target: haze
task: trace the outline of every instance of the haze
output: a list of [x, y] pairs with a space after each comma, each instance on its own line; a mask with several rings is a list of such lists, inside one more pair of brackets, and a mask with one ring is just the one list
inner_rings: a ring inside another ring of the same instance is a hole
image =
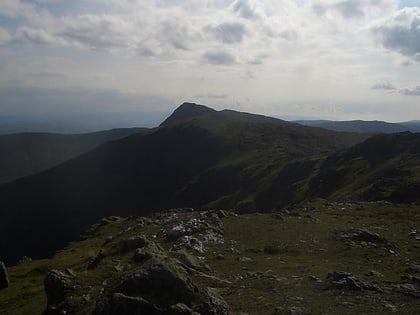
[[264, 1], [242, 0], [231, 1], [221, 0], [196, 1], [190, 0], [140, 0], [39, 0], [35, 1], [1, 0], [0, 8], [0, 115], [20, 117], [46, 115], [77, 115], [101, 113], [169, 112], [184, 101], [206, 104], [217, 109], [227, 108], [282, 117], [295, 117], [346, 120], [353, 119], [397, 121], [419, 119], [420, 83], [420, 1], [364, 0], [330, 0], [316, 1], [276, 0]]

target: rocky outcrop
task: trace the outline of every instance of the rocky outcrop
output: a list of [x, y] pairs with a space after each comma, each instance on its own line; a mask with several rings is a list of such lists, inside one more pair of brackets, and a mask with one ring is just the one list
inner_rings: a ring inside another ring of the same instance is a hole
[[152, 246], [153, 242], [148, 241], [148, 246], [136, 249], [134, 259], [142, 264], [136, 268], [126, 273], [104, 288], [102, 295], [98, 298], [94, 314], [99, 315], [124, 314], [156, 314], [160, 315], [181, 314], [223, 315], [229, 313], [227, 303], [212, 289], [203, 290], [198, 288], [191, 278], [184, 264], [177, 260], [166, 256], [157, 246]]
[[0, 290], [3, 289], [8, 288], [9, 286], [9, 282], [7, 270], [3, 262], [1, 260], [0, 263]]
[[362, 229], [348, 229], [350, 230], [336, 231], [335, 234], [335, 238], [338, 240], [349, 242], [351, 241], [356, 242], [362, 242], [378, 244], [379, 243], [387, 243], [387, 240], [379, 235], [380, 234], [370, 232], [370, 231]]
[[346, 272], [333, 272], [328, 274], [324, 284], [324, 289], [329, 290], [337, 289], [340, 290], [352, 290], [357, 291], [370, 290], [380, 292], [383, 290], [378, 286], [374, 284], [363, 282], [355, 277], [351, 274]]
[[46, 276], [44, 280], [44, 289], [47, 296], [47, 307], [43, 314], [44, 315], [64, 314], [68, 313], [68, 307], [66, 302], [66, 298], [75, 290], [76, 286], [74, 280], [74, 273], [69, 271], [63, 272], [56, 270], [51, 270]]

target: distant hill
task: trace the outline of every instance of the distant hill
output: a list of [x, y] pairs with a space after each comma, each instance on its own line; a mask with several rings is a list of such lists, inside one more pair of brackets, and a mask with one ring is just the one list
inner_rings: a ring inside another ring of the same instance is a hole
[[43, 133], [25, 133], [6, 135], [0, 135], [0, 183], [15, 180], [22, 177], [34, 174], [52, 167], [88, 151], [106, 142], [122, 138], [135, 133], [143, 132], [147, 129], [139, 128], [125, 128], [85, 134], [78, 134], [70, 135]]
[[342, 132], [349, 132], [372, 133], [396, 133], [408, 131], [415, 132], [420, 132], [420, 122], [412, 122], [392, 123], [381, 121], [364, 121], [360, 120], [346, 121], [313, 120], [297, 120], [296, 123], [303, 125], [324, 128], [324, 129]]
[[88, 226], [102, 217], [115, 214], [119, 215], [142, 214], [173, 207], [220, 208], [234, 208], [242, 212], [268, 210], [304, 200], [307, 193], [309, 179], [325, 157], [337, 150], [349, 147], [366, 139], [367, 135], [332, 132], [317, 128], [306, 127], [272, 118], [227, 110], [218, 112], [193, 104], [184, 104], [158, 128], [144, 134], [135, 134], [120, 140], [109, 142], [85, 154], [39, 174], [0, 186], [2, 219], [0, 223], [0, 253], [11, 262], [24, 255], [37, 257], [53, 253], [67, 241], [75, 238]]

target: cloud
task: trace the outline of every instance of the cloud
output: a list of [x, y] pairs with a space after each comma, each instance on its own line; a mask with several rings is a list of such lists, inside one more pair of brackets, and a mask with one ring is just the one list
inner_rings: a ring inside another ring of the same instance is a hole
[[396, 88], [395, 86], [388, 82], [383, 82], [385, 83], [378, 83], [371, 86], [371, 89], [376, 90], [395, 90]]
[[213, 65], [231, 65], [236, 63], [236, 58], [232, 55], [226, 52], [222, 51], [208, 51], [210, 52], [206, 52], [203, 56], [206, 62]]
[[16, 32], [12, 40], [16, 43], [30, 44], [45, 45], [66, 46], [69, 44], [64, 40], [60, 39], [60, 38], [50, 34], [44, 30], [40, 29], [30, 28], [25, 26], [19, 28]]
[[21, 16], [27, 16], [34, 13], [34, 6], [29, 3], [18, 0], [2, 0], [0, 3], [0, 16], [3, 16], [11, 18]]
[[224, 43], [232, 44], [235, 43], [242, 43], [243, 39], [246, 32], [244, 24], [236, 22], [231, 23], [223, 23], [216, 26], [207, 26], [205, 29], [206, 31], [211, 33], [218, 40]]
[[227, 94], [209, 93], [208, 93], [204, 95], [200, 94], [194, 95], [194, 98], [201, 99], [205, 98], [210, 99], [225, 99], [229, 97]]
[[10, 34], [7, 29], [0, 27], [0, 44], [6, 42], [10, 40], [11, 38]]
[[347, 19], [358, 19], [362, 18], [366, 16], [369, 10], [382, 10], [386, 9], [391, 6], [394, 6], [395, 1], [387, 0], [342, 0], [338, 1], [334, 0], [333, 1], [319, 1], [312, 6], [313, 11], [319, 16], [323, 16], [330, 12], [339, 14], [343, 17]]
[[406, 89], [400, 90], [400, 93], [404, 95], [411, 96], [420, 96], [420, 86], [417, 86], [417, 87], [410, 89]]
[[238, 0], [234, 2], [232, 7], [233, 11], [243, 18], [246, 19], [252, 20], [259, 19], [262, 17], [257, 5], [252, 1], [248, 0]]
[[378, 25], [372, 27], [372, 31], [381, 45], [390, 50], [395, 51], [405, 56], [412, 58], [413, 60], [420, 61], [420, 8], [404, 8], [398, 11], [391, 19], [384, 20]]

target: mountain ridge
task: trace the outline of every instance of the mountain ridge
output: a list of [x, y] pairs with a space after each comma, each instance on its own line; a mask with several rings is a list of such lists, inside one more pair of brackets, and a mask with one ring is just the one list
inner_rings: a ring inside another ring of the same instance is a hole
[[[190, 104], [174, 111], [176, 117], [169, 117], [162, 126], [142, 134], [136, 134], [103, 145], [61, 165], [38, 174], [6, 185], [0, 185], [0, 196], [3, 202], [3, 220], [0, 224], [0, 251], [10, 261], [15, 261], [24, 255], [38, 257], [49, 255], [69, 241], [76, 238], [88, 226], [106, 215], [140, 215], [175, 207], [191, 207], [199, 209], [226, 208], [241, 212], [270, 211], [298, 204], [317, 197], [334, 197], [359, 198], [348, 187], [347, 182], [321, 190], [317, 189], [317, 181], [335, 177], [340, 178], [339, 168], [340, 154], [371, 137], [371, 135], [356, 133], [340, 133], [291, 123], [264, 116], [226, 110], [218, 111]], [[383, 167], [382, 162], [372, 166], [370, 181], [379, 181], [380, 171]], [[402, 163], [406, 160], [418, 161], [416, 154], [401, 155]], [[360, 172], [359, 165], [350, 168], [350, 174]], [[52, 227], [56, 227], [54, 240], [50, 236]], [[22, 230], [33, 238], [25, 238], [20, 234]], [[12, 248], [8, 245], [13, 241], [17, 245]], [[396, 134], [395, 139], [405, 136]], [[419, 178], [413, 174], [414, 182]], [[393, 161], [383, 161], [392, 165]], [[399, 187], [387, 187], [394, 190]]]

